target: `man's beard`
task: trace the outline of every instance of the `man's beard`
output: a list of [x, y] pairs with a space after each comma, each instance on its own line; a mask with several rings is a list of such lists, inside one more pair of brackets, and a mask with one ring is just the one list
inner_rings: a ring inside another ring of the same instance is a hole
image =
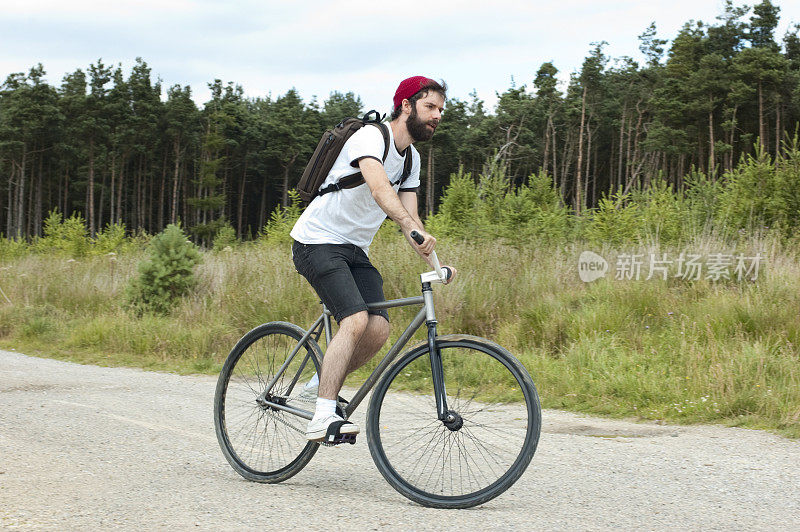
[[419, 142], [427, 141], [432, 137], [434, 130], [428, 127], [428, 123], [423, 122], [419, 119], [416, 108], [416, 101], [406, 123], [407, 129], [413, 140]]

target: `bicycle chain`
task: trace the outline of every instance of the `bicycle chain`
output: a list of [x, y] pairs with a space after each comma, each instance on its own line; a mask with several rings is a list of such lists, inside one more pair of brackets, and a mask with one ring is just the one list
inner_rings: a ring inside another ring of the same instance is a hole
[[304, 435], [305, 435], [305, 431], [291, 424], [282, 417], [275, 414], [274, 415], [273, 413], [272, 418], [280, 422], [290, 428]]
[[295, 397], [287, 397], [285, 398], [287, 402], [300, 402], [312, 404], [310, 403], [316, 403], [316, 399], [307, 398], [301, 398], [299, 396]]

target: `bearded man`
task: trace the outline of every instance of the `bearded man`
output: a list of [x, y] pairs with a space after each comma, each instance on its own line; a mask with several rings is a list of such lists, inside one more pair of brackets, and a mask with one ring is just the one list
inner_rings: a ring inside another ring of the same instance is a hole
[[[400, 82], [393, 100], [394, 105], [389, 126], [389, 150], [384, 161], [385, 140], [379, 127], [364, 126], [347, 140], [321, 188], [326, 187], [349, 175], [361, 172], [366, 183], [355, 187], [317, 196], [304, 211], [291, 231], [293, 242], [292, 255], [296, 270], [306, 278], [339, 324], [339, 328], [326, 351], [319, 376], [315, 375], [299, 395], [307, 399], [316, 397], [315, 413], [307, 428], [306, 435], [309, 440], [322, 441], [333, 423], [337, 434], [358, 434], [359, 428], [353, 423], [342, 419], [336, 412], [338, 395], [346, 376], [370, 360], [388, 339], [390, 328], [387, 310], [368, 310], [367, 304], [383, 301], [383, 278], [368, 259], [369, 245], [387, 215], [398, 224], [410, 246], [433, 268], [430, 257], [437, 240], [425, 231], [418, 214], [417, 190], [420, 183], [420, 156], [412, 143], [430, 139], [440, 122], [446, 98], [446, 85], [423, 76], [414, 76]], [[410, 176], [401, 184], [406, 155], [412, 157]], [[419, 246], [409, 235], [415, 230], [425, 238]]]

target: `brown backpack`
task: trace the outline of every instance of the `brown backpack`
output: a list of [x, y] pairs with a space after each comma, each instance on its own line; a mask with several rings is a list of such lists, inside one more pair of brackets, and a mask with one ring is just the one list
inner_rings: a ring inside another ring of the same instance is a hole
[[[384, 139], [384, 153], [381, 161], [385, 162], [389, 149], [390, 137], [387, 125], [381, 122], [381, 117], [377, 111], [372, 110], [360, 118], [345, 118], [333, 128], [326, 130], [318, 144], [296, 187], [302, 201], [306, 204], [310, 203], [315, 197], [343, 189], [353, 188], [364, 183], [363, 175], [359, 172], [344, 177], [337, 182], [320, 189], [341, 151], [346, 141], [357, 131], [367, 125], [372, 125], [380, 129]], [[410, 175], [412, 162], [411, 151], [408, 147], [405, 152], [404, 170], [399, 182], [402, 184]]]

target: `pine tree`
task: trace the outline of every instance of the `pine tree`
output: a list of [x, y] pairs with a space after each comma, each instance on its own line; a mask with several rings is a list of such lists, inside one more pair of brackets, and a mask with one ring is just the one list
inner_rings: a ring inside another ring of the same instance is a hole
[[284, 208], [289, 206], [289, 198], [288, 191], [295, 182], [313, 151], [316, 143], [322, 132], [317, 124], [317, 116], [312, 122], [310, 112], [304, 105], [300, 96], [295, 89], [291, 89], [283, 96], [278, 98], [276, 102], [271, 106], [266, 129], [268, 136], [267, 150], [271, 158], [276, 161], [282, 170], [281, 191], [281, 204]]
[[226, 157], [226, 147], [225, 128], [233, 123], [233, 119], [223, 109], [223, 89], [221, 80], [215, 80], [214, 84], [208, 84], [212, 91], [212, 100], [206, 104], [204, 111], [204, 130], [201, 149], [200, 173], [196, 182], [198, 195], [187, 201], [195, 210], [196, 223], [191, 227], [191, 232], [196, 235], [203, 245], [210, 246], [217, 231], [227, 223], [223, 214], [226, 198], [221, 175]]
[[170, 151], [173, 158], [170, 207], [168, 211], [170, 224], [178, 222], [179, 194], [182, 179], [181, 170], [187, 151], [196, 141], [198, 127], [200, 122], [200, 114], [191, 98], [191, 90], [189, 86], [174, 85], [168, 91], [168, 99], [165, 106], [165, 133], [170, 145]]
[[129, 308], [140, 314], [147, 312], [165, 315], [172, 310], [180, 298], [188, 293], [195, 285], [194, 267], [200, 262], [201, 256], [196, 246], [187, 240], [186, 236], [178, 225], [170, 224], [163, 232], [153, 238], [149, 246], [149, 259], [140, 263], [138, 267], [139, 275], [132, 280], [127, 289], [126, 298]]

